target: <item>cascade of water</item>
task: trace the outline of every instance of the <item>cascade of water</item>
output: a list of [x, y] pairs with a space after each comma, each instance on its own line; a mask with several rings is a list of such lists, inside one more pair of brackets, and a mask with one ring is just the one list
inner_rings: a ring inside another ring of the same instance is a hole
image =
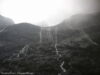
[[[57, 56], [57, 60], [59, 61], [59, 58], [63, 56], [61, 54], [60, 55], [57, 47], [58, 43], [58, 37], [57, 36], [58, 32], [58, 28], [56, 28], [55, 31], [55, 48]], [[61, 70], [64, 72], [66, 72], [66, 69], [63, 67], [65, 63], [65, 61], [63, 60], [60, 65]], [[60, 74], [61, 73], [57, 74], [60, 75]]]
[[26, 56], [27, 51], [29, 47], [28, 43], [27, 45], [24, 46], [20, 51], [17, 56], [19, 59], [20, 55], [20, 54], [24, 54]]
[[55, 33], [55, 48], [57, 56], [61, 56], [59, 53], [57, 46], [58, 44], [58, 36], [57, 38], [58, 30], [56, 26]]
[[[58, 28], [56, 26], [55, 33], [55, 42], [54, 46], [56, 51], [57, 59], [59, 61], [60, 61], [59, 57], [60, 59], [62, 56], [59, 52], [57, 45], [58, 47], [58, 35], [57, 37], [58, 32]], [[43, 34], [42, 36], [43, 32], [43, 27], [48, 26], [46, 25], [48, 24], [45, 24], [41, 26], [40, 35], [40, 45], [43, 41], [42, 42], [43, 39]], [[51, 41], [52, 41], [52, 37], [53, 39], [51, 32], [51, 28], [47, 28], [47, 32], [48, 40]], [[62, 60], [59, 66], [63, 72], [66, 72], [66, 69], [63, 67], [65, 63], [64, 59], [63, 62]], [[60, 73], [57, 75], [62, 75]], [[44, 25], [45, 25], [45, 26], [44, 26]]]
[[53, 38], [51, 30], [51, 27], [48, 28], [48, 34], [47, 32], [48, 38], [48, 40], [51, 42], [53, 42]]
[[43, 28], [41, 26], [40, 35], [39, 33], [40, 37], [40, 44], [42, 44], [42, 32]]
[[66, 73], [66, 70], [63, 66], [65, 63], [63, 60], [60, 66], [64, 73], [65, 71]]
[[0, 32], [0, 33], [4, 31], [4, 29], [5, 31], [8, 26], [6, 26], [6, 27], [1, 29]]

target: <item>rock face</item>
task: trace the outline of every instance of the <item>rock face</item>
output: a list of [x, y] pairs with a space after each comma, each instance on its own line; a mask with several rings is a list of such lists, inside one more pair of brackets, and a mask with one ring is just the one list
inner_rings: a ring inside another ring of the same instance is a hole
[[0, 25], [11, 25], [15, 23], [10, 19], [0, 15]]
[[10, 19], [0, 15], [0, 30], [8, 26], [9, 25], [11, 25], [15, 23]]
[[[100, 30], [99, 28], [100, 24], [99, 20], [100, 18], [100, 14], [98, 13], [99, 14], [87, 15], [79, 14], [71, 17], [67, 22], [65, 21], [58, 25], [53, 27], [49, 27], [41, 28], [41, 27], [26, 23], [23, 23], [11, 25], [9, 26], [1, 32], [0, 33], [0, 71], [3, 72], [32, 72], [36, 74], [34, 75], [58, 75], [59, 72], [62, 75], [86, 75], [92, 74], [93, 75], [99, 75], [100, 65], [100, 58], [99, 60], [100, 54], [99, 56], [100, 48], [100, 43], [99, 39], [100, 35], [99, 36]], [[63, 68], [67, 70], [66, 71], [64, 74], [60, 66], [62, 62], [63, 61], [64, 61]], [[56, 54], [56, 50], [58, 50], [59, 54], [61, 55], [60, 57]], [[55, 44], [57, 44], [56, 48], [55, 45]]]
[[[39, 41], [39, 37], [40, 27], [36, 26], [26, 23], [22, 23], [20, 24], [12, 25], [7, 27], [4, 31], [0, 33], [0, 45], [1, 43], [0, 50], [1, 48], [0, 53], [2, 54], [0, 54], [2, 57], [9, 56], [15, 52], [19, 50], [18, 49], [22, 48], [24, 45], [29, 44], [35, 42], [33, 43], [38, 43]], [[5, 56], [5, 52], [7, 51], [7, 53]]]

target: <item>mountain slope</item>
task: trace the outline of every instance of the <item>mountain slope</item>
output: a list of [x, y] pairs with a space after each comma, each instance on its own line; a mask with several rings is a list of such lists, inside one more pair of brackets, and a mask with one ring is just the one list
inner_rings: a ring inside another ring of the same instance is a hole
[[0, 30], [7, 27], [9, 25], [11, 25], [15, 23], [10, 19], [0, 15]]
[[[26, 71], [35, 73], [35, 75], [58, 75], [59, 72], [62, 75], [90, 75], [95, 75], [100, 74], [100, 58], [99, 60], [100, 54], [98, 53], [100, 53], [99, 38], [99, 31], [100, 33], [99, 27], [100, 23], [98, 19], [100, 18], [99, 14], [87, 15], [79, 14], [74, 16], [67, 22], [62, 22], [62, 23], [58, 25], [53, 27], [41, 28], [37, 26], [26, 23], [23, 23], [7, 27], [7, 29], [1, 33], [0, 34], [0, 60], [2, 61], [0, 65], [0, 70], [6, 72], [4, 71], [21, 72], [26, 72]], [[42, 41], [40, 44], [40, 31], [43, 31], [41, 32], [42, 36]], [[63, 72], [61, 66], [67, 70], [66, 72]], [[57, 55], [56, 50], [58, 50], [58, 51], [61, 56]], [[63, 66], [62, 63], [62, 62], [64, 62]]]
[[32, 43], [38, 43], [39, 41], [40, 36], [39, 38], [40, 27], [36, 26], [26, 23], [20, 23], [22, 24], [12, 25], [8, 27], [1, 33], [0, 34], [0, 56], [4, 56], [0, 58], [2, 58], [6, 56], [9, 56], [7, 58], [13, 54], [14, 52], [19, 51], [23, 46], [24, 48], [24, 45]]

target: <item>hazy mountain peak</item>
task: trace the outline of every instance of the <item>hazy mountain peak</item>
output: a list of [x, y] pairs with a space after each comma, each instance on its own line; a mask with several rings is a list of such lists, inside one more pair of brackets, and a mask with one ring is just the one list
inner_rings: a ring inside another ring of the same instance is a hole
[[14, 24], [14, 21], [8, 18], [1, 15], [0, 16], [0, 25], [10, 25]]

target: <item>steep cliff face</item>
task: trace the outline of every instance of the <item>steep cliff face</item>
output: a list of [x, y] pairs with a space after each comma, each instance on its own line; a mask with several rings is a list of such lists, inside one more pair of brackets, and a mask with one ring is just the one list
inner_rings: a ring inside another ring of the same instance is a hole
[[13, 20], [10, 19], [0, 15], [0, 29], [1, 31], [4, 27], [5, 28], [10, 25], [14, 24]]
[[1, 48], [0, 52], [0, 56], [2, 56], [2, 60], [4, 56], [4, 58], [8, 57], [7, 58], [13, 54], [13, 53], [17, 53], [15, 52], [20, 50], [18, 49], [21, 49], [24, 45], [32, 43], [38, 43], [39, 41], [39, 39], [40, 27], [26, 23], [20, 23], [22, 24], [17, 24], [9, 26], [2, 32], [0, 34], [0, 50]]
[[[65, 21], [58, 25], [53, 27], [48, 27], [42, 28], [31, 24], [25, 23], [17, 24], [10, 26], [8, 26], [5, 30], [0, 33], [0, 61], [1, 59], [0, 66], [0, 71], [24, 72], [28, 71], [29, 72], [33, 72], [37, 75], [58, 75], [59, 73], [62, 75], [64, 73], [68, 75], [74, 75], [72, 74], [81, 75], [88, 75], [90, 74], [95, 75], [100, 72], [99, 70], [100, 68], [100, 58], [99, 60], [100, 54], [100, 47], [99, 43], [100, 37], [99, 39], [100, 27], [100, 21], [99, 23], [100, 16], [99, 14], [87, 15], [79, 14], [71, 17], [66, 23]], [[58, 50], [59, 56], [57, 53]], [[65, 70], [66, 70], [66, 72], [62, 71]]]
[[10, 19], [1, 15], [0, 16], [0, 25], [10, 25], [14, 24], [13, 20]]

